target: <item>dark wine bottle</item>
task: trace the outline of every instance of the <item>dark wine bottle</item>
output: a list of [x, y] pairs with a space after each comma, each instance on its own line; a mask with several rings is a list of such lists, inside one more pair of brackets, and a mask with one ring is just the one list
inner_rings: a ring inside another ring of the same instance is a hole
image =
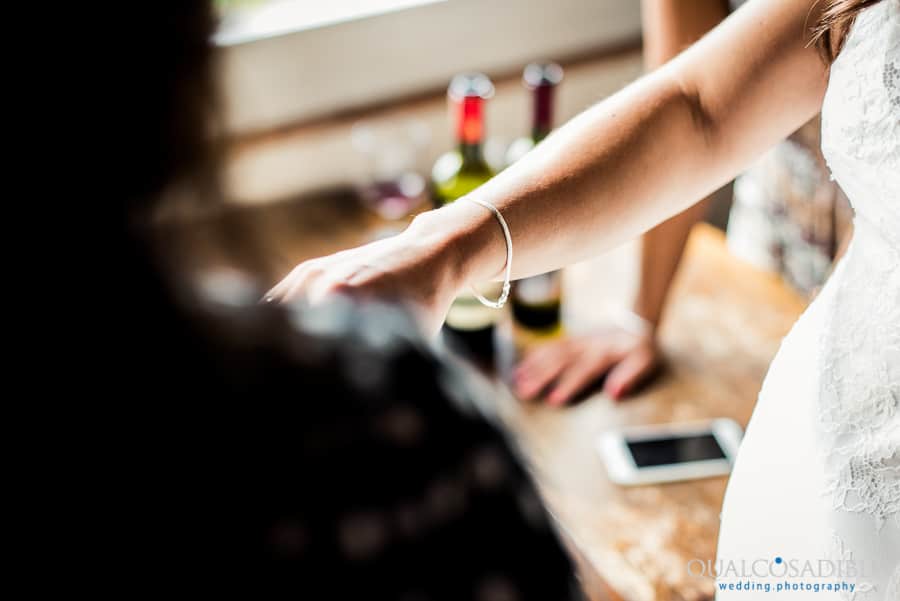
[[[561, 272], [555, 271], [515, 281], [511, 291], [511, 304], [513, 317], [517, 324], [527, 329], [540, 333], [555, 333], [561, 326]], [[517, 139], [511, 145], [507, 153], [507, 165], [517, 161], [548, 135], [552, 129], [554, 92], [563, 77], [563, 69], [556, 63], [533, 63], [526, 67], [523, 74], [524, 85], [532, 92], [533, 98], [532, 127], [530, 136]]]
[[[487, 76], [478, 73], [456, 75], [451, 82], [448, 92], [452, 116], [455, 120], [457, 144], [455, 149], [444, 154], [436, 162], [432, 171], [432, 182], [437, 205], [448, 204], [469, 193], [493, 177], [494, 173], [484, 158], [482, 147], [484, 136], [484, 113], [486, 101], [493, 96], [493, 84]], [[443, 332], [448, 345], [456, 350], [481, 362], [492, 362], [494, 351], [494, 338], [499, 312], [483, 305], [471, 293], [464, 293], [455, 300], [448, 313]], [[500, 283], [487, 283], [478, 285], [479, 292], [489, 297], [499, 297]]]

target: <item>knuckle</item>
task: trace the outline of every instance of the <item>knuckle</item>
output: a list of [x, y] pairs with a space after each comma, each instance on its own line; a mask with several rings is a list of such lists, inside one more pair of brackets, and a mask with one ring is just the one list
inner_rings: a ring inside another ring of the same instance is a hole
[[357, 288], [345, 280], [332, 280], [327, 284], [326, 289], [327, 293], [341, 295], [351, 295]]

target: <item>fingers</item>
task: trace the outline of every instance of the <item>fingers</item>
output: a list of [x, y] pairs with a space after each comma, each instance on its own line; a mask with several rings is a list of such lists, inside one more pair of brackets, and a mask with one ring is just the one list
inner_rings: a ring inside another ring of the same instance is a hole
[[520, 377], [526, 377], [533, 372], [540, 370], [542, 366], [558, 358], [569, 355], [569, 348], [572, 342], [568, 340], [559, 340], [546, 343], [530, 351], [516, 368], [515, 376]]
[[569, 359], [569, 354], [567, 341], [562, 341], [541, 346], [530, 353], [516, 369], [514, 375], [514, 384], [518, 395], [525, 400], [531, 400], [537, 397], [567, 366]]
[[306, 300], [312, 302], [319, 302], [330, 293], [332, 288], [337, 288], [323, 277], [325, 271], [318, 261], [307, 261], [297, 266], [280, 282], [262, 297], [265, 302], [292, 302], [300, 300]]
[[608, 351], [598, 353], [590, 352], [582, 354], [573, 362], [566, 369], [559, 378], [556, 384], [547, 396], [547, 402], [552, 405], [562, 405], [568, 402], [609, 369], [616, 360], [616, 356]]
[[286, 279], [282, 279], [273, 287], [266, 292], [263, 296], [261, 300], [266, 303], [275, 302], [279, 300], [287, 286]]
[[283, 302], [290, 299], [288, 297], [290, 293], [297, 294], [298, 290], [298, 285], [301, 285], [305, 279], [308, 268], [308, 261], [298, 265], [286, 276], [263, 296], [264, 302]]
[[628, 354], [614, 367], [610, 371], [604, 384], [604, 392], [614, 399], [619, 400], [634, 389], [637, 385], [653, 372], [657, 364], [657, 354], [654, 347], [646, 346], [634, 350]]

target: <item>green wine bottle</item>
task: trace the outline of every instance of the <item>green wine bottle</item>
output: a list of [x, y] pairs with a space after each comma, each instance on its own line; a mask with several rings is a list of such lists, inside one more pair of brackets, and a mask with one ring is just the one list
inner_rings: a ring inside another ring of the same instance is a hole
[[[561, 271], [554, 271], [515, 281], [511, 291], [511, 304], [513, 317], [516, 323], [527, 329], [542, 334], [556, 333], [561, 328]], [[526, 67], [523, 74], [523, 81], [526, 87], [532, 91], [533, 99], [532, 127], [530, 136], [517, 139], [510, 145], [506, 158], [507, 165], [517, 161], [548, 135], [552, 129], [554, 91], [563, 78], [563, 69], [556, 63], [533, 63]]]
[[[469, 193], [493, 177], [494, 172], [485, 160], [482, 148], [484, 136], [484, 113], [486, 101], [493, 96], [494, 89], [489, 77], [479, 73], [458, 74], [451, 82], [448, 91], [452, 116], [455, 120], [457, 145], [455, 149], [444, 154], [436, 162], [432, 171], [432, 182], [437, 205], [448, 204]], [[444, 336], [449, 346], [462, 353], [480, 361], [492, 361], [494, 352], [494, 338], [499, 312], [483, 305], [472, 294], [464, 293], [455, 300], [448, 313], [444, 328]], [[478, 284], [478, 291], [489, 297], [499, 296], [500, 284], [496, 283]]]

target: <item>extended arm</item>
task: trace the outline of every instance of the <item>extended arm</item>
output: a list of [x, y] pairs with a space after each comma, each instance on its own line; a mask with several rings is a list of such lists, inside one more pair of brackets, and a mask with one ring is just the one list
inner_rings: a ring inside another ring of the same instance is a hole
[[[727, 182], [758, 155], [797, 128], [819, 110], [827, 81], [827, 69], [809, 43], [809, 24], [815, 21], [813, 2], [806, 0], [758, 0], [747, 5], [674, 60], [570, 121], [522, 160], [473, 193], [500, 208], [510, 226], [515, 246], [514, 277], [526, 276], [573, 263], [628, 240], [681, 211]], [[465, 279], [476, 281], [497, 276], [506, 257], [491, 214], [470, 203], [457, 203], [422, 217], [459, 234], [457, 240], [467, 250], [463, 260]]]
[[[520, 277], [540, 273], [584, 259], [636, 236], [681, 211], [724, 184], [753, 159], [811, 117], [820, 107], [827, 80], [827, 68], [808, 44], [810, 25], [817, 20], [817, 4], [810, 0], [754, 0], [677, 58], [568, 122], [525, 157], [472, 194], [496, 205], [509, 223], [514, 244], [513, 276]], [[458, 201], [446, 207], [420, 215], [405, 233], [392, 239], [302, 264], [270, 292], [272, 300], [304, 296], [314, 300], [333, 292], [394, 297], [411, 302], [423, 310], [429, 329], [436, 330], [452, 298], [465, 284], [495, 278], [502, 271], [507, 253], [493, 214], [473, 203]]]

